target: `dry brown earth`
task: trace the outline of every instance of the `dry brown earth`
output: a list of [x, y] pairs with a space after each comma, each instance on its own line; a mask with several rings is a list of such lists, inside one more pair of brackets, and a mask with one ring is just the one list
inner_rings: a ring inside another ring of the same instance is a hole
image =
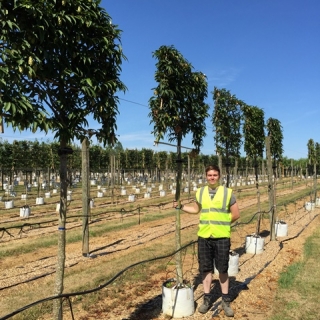
[[[319, 208], [309, 212], [303, 208], [303, 203], [286, 208], [278, 217], [285, 220], [288, 226], [288, 236], [279, 238], [275, 241], [270, 241], [268, 232], [269, 228], [268, 220], [263, 220], [261, 228], [265, 243], [263, 253], [255, 255], [245, 252], [245, 237], [255, 232], [255, 224], [242, 225], [233, 229], [232, 236], [232, 246], [239, 254], [239, 272], [236, 276], [231, 278], [230, 286], [234, 299], [232, 305], [235, 311], [235, 319], [262, 320], [268, 318], [272, 311], [272, 303], [280, 272], [293, 262], [301, 258], [305, 240], [319, 225]], [[161, 244], [174, 233], [174, 216], [152, 222], [144, 223], [143, 228], [139, 226], [131, 227], [124, 236], [123, 231], [92, 239], [90, 245], [93, 251], [97, 251], [97, 259], [84, 258], [79, 251], [79, 243], [69, 244], [67, 248], [67, 264], [68, 270], [85, 268], [89, 270], [102, 261], [106, 262], [121, 255], [128, 255], [132, 252], [136, 252], [138, 257], [140, 248], [156, 243]], [[125, 320], [162, 320], [171, 318], [161, 313], [161, 284], [169, 274], [160, 272], [154, 275], [153, 285], [148, 284], [148, 288], [141, 289], [137, 295], [136, 288], [129, 287], [119, 291], [119, 297], [109, 297], [86, 309], [75, 307], [74, 318], [81, 320], [96, 319]], [[30, 294], [48, 283], [48, 278], [54, 277], [54, 273], [56, 261], [55, 252], [50, 248], [37, 250], [33, 253], [2, 259], [0, 275], [0, 296], [3, 306], [13, 297], [18, 296], [19, 292], [29, 290]], [[220, 309], [220, 296], [216, 275], [213, 282], [212, 292], [214, 300], [213, 309], [204, 316], [197, 311], [186, 319], [225, 319], [224, 313]], [[196, 232], [198, 217], [182, 214], [182, 229], [192, 229]], [[195, 285], [194, 296], [196, 304], [202, 303], [202, 284]], [[197, 267], [193, 266], [189, 277], [197, 278]], [[239, 200], [240, 209], [246, 207], [249, 203], [244, 200]], [[16, 306], [18, 308], [33, 301], [29, 299]], [[70, 312], [66, 312], [64, 319], [71, 319]], [[19, 242], [28, 241], [29, 238], [22, 237]], [[3, 307], [0, 306], [0, 316], [4, 315]], [[28, 282], [37, 277], [39, 279]]]

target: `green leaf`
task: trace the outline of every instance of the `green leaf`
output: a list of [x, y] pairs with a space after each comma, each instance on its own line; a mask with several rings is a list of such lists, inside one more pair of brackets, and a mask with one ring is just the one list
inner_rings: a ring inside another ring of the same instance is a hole
[[86, 78], [85, 80], [89, 86], [92, 86], [92, 82], [90, 78]]

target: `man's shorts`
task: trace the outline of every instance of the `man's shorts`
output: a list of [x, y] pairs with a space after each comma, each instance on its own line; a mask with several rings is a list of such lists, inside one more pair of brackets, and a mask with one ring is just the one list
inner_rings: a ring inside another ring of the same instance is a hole
[[201, 275], [208, 272], [213, 272], [215, 266], [219, 273], [227, 273], [228, 269], [229, 258], [229, 254], [231, 245], [230, 238], [204, 238], [198, 237], [198, 254], [199, 270]]

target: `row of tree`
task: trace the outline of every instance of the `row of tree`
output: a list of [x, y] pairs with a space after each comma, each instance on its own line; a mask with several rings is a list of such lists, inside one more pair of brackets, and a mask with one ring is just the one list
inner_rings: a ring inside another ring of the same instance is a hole
[[[175, 171], [177, 166], [176, 159], [177, 157], [176, 152], [170, 152], [162, 151], [156, 152], [151, 149], [144, 148], [140, 150], [136, 149], [124, 149], [120, 143], [117, 143], [115, 147], [104, 147], [100, 145], [94, 145], [90, 146], [89, 156], [90, 170], [93, 173], [102, 173], [109, 172], [114, 161], [116, 170], [137, 173], [147, 173], [156, 168], [160, 171], [170, 170], [171, 172]], [[28, 141], [26, 140], [10, 142], [0, 139], [0, 170], [5, 174], [18, 174], [19, 171], [23, 171], [49, 170], [53, 173], [59, 173], [60, 161], [58, 154], [59, 146], [59, 142]], [[313, 163], [320, 163], [320, 153], [311, 153], [312, 157], [303, 159], [291, 159], [284, 157], [278, 164], [282, 176], [290, 175], [292, 170], [296, 174], [313, 174], [315, 169]], [[256, 163], [252, 160], [245, 157], [230, 157], [227, 162], [227, 158], [223, 157], [222, 162], [222, 167], [226, 168], [228, 164], [234, 174], [243, 175], [252, 174], [256, 164], [260, 174], [263, 174], [262, 169], [262, 161], [266, 165], [265, 159]], [[185, 172], [188, 168], [188, 161], [192, 173], [199, 174], [203, 173], [204, 167], [209, 164], [219, 164], [219, 157], [216, 155], [207, 155], [201, 154], [194, 156], [192, 152], [183, 152], [182, 157], [183, 161], [182, 166]], [[72, 145], [73, 152], [68, 158], [68, 171], [81, 171], [82, 161], [82, 150], [80, 145]], [[234, 173], [234, 169], [237, 160], [238, 170]]]
[[[147, 168], [153, 164], [160, 167], [166, 162], [149, 150], [142, 150], [136, 158], [127, 150], [117, 151], [113, 146], [117, 143], [116, 120], [118, 112], [118, 92], [128, 89], [120, 79], [122, 61], [126, 59], [121, 48], [121, 32], [97, 0], [50, 1], [28, 0], [2, 0], [0, 7], [0, 132], [4, 123], [18, 130], [53, 131], [58, 142], [53, 146], [35, 142], [31, 149], [34, 153], [29, 157], [20, 155], [28, 152], [28, 142], [15, 142], [9, 149], [7, 142], [2, 143], [1, 165], [6, 168], [48, 167], [59, 171], [61, 184], [58, 241], [58, 258], [55, 288], [55, 295], [63, 293], [65, 254], [68, 175], [68, 167], [79, 167], [81, 157], [76, 156], [77, 152], [83, 156], [81, 150], [72, 146], [72, 141], [86, 142], [95, 136], [101, 144], [111, 146], [104, 151], [94, 145], [90, 149], [93, 170], [103, 167], [110, 158], [118, 157], [118, 167]], [[153, 135], [158, 142], [166, 136], [177, 143], [177, 153], [172, 162], [177, 166], [177, 185], [176, 200], [179, 200], [181, 175], [184, 163], [181, 147], [182, 138], [191, 133], [194, 150], [189, 156], [193, 159], [200, 151], [206, 131], [205, 121], [208, 116], [209, 105], [205, 102], [208, 94], [207, 77], [201, 72], [195, 72], [191, 64], [172, 46], [161, 46], [153, 55], [157, 59], [155, 77], [157, 85], [149, 102], [151, 121], [154, 125]], [[262, 157], [265, 138], [263, 112], [256, 107], [249, 106], [226, 90], [214, 88], [213, 94], [215, 105], [212, 121], [215, 131], [216, 151], [229, 169], [232, 159], [239, 162], [241, 141], [243, 135], [246, 158], [255, 161]], [[273, 159], [282, 160], [282, 133], [280, 121], [269, 118], [267, 125]], [[54, 306], [54, 319], [62, 319], [62, 298]], [[180, 234], [179, 213], [177, 209], [176, 235], [178, 244]], [[178, 270], [178, 277], [181, 284], [182, 270]], [[24, 151], [20, 149], [20, 144], [24, 144]], [[174, 158], [169, 152], [166, 157]], [[42, 147], [48, 149], [42, 153]], [[152, 158], [155, 163], [148, 162]]]

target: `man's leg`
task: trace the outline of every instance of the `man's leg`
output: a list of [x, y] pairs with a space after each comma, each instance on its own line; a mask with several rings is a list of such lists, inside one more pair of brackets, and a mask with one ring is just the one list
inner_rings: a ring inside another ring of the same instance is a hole
[[204, 273], [203, 278], [203, 286], [204, 292], [205, 294], [209, 294], [211, 289], [212, 277], [212, 272], [206, 272], [208, 273]]
[[222, 301], [221, 305], [227, 317], [232, 317], [234, 316], [234, 312], [230, 306], [231, 299], [229, 295], [229, 280], [228, 273], [219, 273], [219, 280], [221, 288], [222, 296]]
[[221, 305], [224, 311], [226, 316], [230, 317], [234, 317], [234, 312], [230, 306], [231, 298], [229, 294], [229, 286], [228, 265], [229, 259], [230, 243], [230, 239], [220, 239], [217, 241], [217, 245], [216, 265], [219, 272], [219, 279], [222, 295], [222, 301]]
[[211, 294], [210, 294], [212, 279], [212, 272], [207, 272], [203, 274], [203, 284], [204, 296], [202, 305], [199, 307], [198, 311], [201, 313], [207, 313], [211, 306]]
[[219, 273], [219, 280], [221, 288], [222, 295], [223, 294], [228, 294], [229, 292], [229, 280], [228, 273]]
[[212, 281], [213, 259], [213, 252], [211, 244], [209, 239], [205, 239], [198, 237], [198, 247], [199, 269], [200, 273], [202, 277], [203, 288], [204, 292], [203, 302], [198, 309], [199, 313], [204, 313], [208, 312], [211, 306], [211, 293], [210, 295]]

